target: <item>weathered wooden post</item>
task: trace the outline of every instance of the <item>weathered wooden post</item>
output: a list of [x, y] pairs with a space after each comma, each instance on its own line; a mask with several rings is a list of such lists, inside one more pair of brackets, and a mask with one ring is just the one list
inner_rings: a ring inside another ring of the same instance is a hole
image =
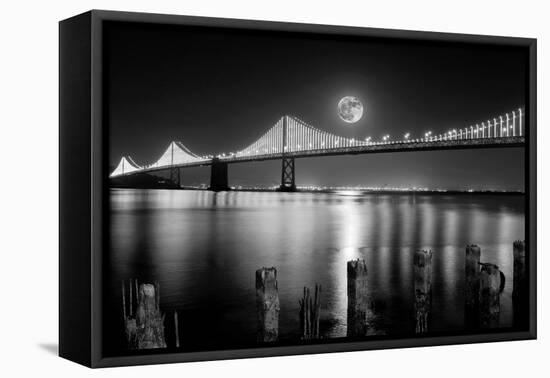
[[415, 252], [413, 260], [414, 268], [414, 280], [415, 302], [416, 333], [424, 333], [428, 331], [428, 320], [431, 308], [431, 295], [432, 267], [432, 252], [430, 251], [421, 250], [416, 252]]
[[278, 340], [278, 329], [280, 305], [279, 302], [277, 278], [277, 272], [276, 268], [264, 268], [256, 270], [256, 292], [257, 314], [258, 328], [257, 337], [259, 342], [273, 342]]
[[179, 328], [178, 315], [177, 311], [174, 311], [174, 316], [175, 334], [175, 340], [176, 348], [179, 348], [180, 346], [179, 333]]
[[[158, 301], [156, 293], [155, 286], [151, 284], [141, 284], [139, 287], [139, 297], [134, 318], [129, 317], [125, 319], [125, 328], [129, 349], [142, 349], [165, 348], [166, 344], [164, 334], [164, 315], [162, 315], [157, 305]], [[130, 287], [133, 287], [131, 282]]]
[[477, 328], [479, 325], [479, 283], [480, 261], [480, 248], [476, 245], [466, 245], [465, 260], [465, 310], [464, 315], [466, 328]]
[[159, 304], [160, 300], [159, 287], [158, 282], [154, 285], [148, 284], [141, 284], [139, 287], [139, 301], [136, 313], [136, 326], [143, 332], [138, 332], [138, 349], [162, 348], [166, 347], [164, 332], [164, 316], [160, 311]]
[[480, 326], [483, 328], [493, 328], [498, 327], [500, 315], [500, 303], [501, 281], [501, 275], [498, 266], [488, 263], [483, 263], [481, 266], [480, 276], [479, 307]]
[[368, 295], [367, 268], [365, 261], [357, 259], [347, 262], [347, 292], [348, 298], [347, 321], [347, 337], [367, 336], [368, 324], [367, 318], [369, 302]]
[[512, 296], [513, 300], [513, 312], [514, 326], [519, 327], [525, 326], [528, 324], [527, 319], [529, 298], [528, 293], [528, 283], [526, 275], [526, 262], [525, 241], [515, 241], [513, 244], [513, 292]]
[[303, 297], [300, 301], [299, 299], [300, 309], [300, 323], [302, 339], [307, 340], [319, 338], [320, 303], [321, 286], [316, 284], [314, 297], [312, 298], [310, 294], [310, 289], [304, 286]]

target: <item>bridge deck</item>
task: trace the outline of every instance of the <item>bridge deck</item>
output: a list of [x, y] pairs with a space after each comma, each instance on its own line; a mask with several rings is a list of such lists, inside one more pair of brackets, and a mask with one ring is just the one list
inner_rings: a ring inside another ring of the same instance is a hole
[[[425, 151], [442, 150], [488, 148], [499, 148], [520, 147], [524, 146], [525, 141], [525, 137], [503, 137], [494, 139], [484, 138], [464, 140], [448, 140], [424, 142], [391, 142], [367, 145], [325, 149], [294, 151], [285, 152], [285, 157], [303, 158], [310, 157], [363, 154], [374, 153]], [[283, 154], [278, 152], [278, 153], [252, 156], [230, 157], [219, 159], [229, 163], [281, 159]]]
[[[447, 150], [490, 148], [500, 148], [521, 147], [525, 146], [525, 136], [513, 137], [485, 138], [460, 140], [422, 141], [423, 142], [406, 141], [382, 143], [338, 148], [294, 151], [285, 152], [284, 157], [301, 158], [327, 156], [350, 155], [377, 153], [400, 152]], [[282, 159], [284, 155], [280, 152], [276, 153], [250, 156], [227, 156], [218, 159], [229, 164], [257, 161], [276, 160]], [[208, 166], [212, 164], [213, 159], [197, 162], [151, 167], [119, 175], [117, 177], [157, 171], [167, 170], [171, 168], [178, 168]]]

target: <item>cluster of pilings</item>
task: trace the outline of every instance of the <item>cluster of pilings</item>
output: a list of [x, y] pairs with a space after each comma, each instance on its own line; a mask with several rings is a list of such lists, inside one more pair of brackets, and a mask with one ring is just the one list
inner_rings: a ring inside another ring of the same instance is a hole
[[[501, 310], [500, 297], [505, 287], [506, 277], [496, 264], [481, 262], [481, 248], [476, 245], [467, 245], [465, 251], [464, 325], [467, 330], [498, 328], [500, 324], [500, 314]], [[414, 276], [416, 333], [426, 333], [429, 329], [429, 318], [431, 310], [431, 295], [432, 255], [431, 251], [420, 251], [415, 253], [414, 260]], [[528, 291], [525, 264], [525, 241], [514, 241], [513, 246], [513, 303], [514, 325], [520, 326], [524, 325], [528, 312], [527, 302], [528, 298]]]
[[493, 328], [498, 327], [500, 319], [500, 297], [505, 285], [505, 277], [497, 265], [490, 263], [484, 263], [480, 262], [481, 254], [481, 250], [479, 246], [475, 245], [468, 245], [466, 248], [465, 263], [465, 271], [466, 275], [465, 280], [466, 285], [465, 292], [465, 324], [467, 329], [484, 328]]
[[[467, 330], [498, 328], [500, 319], [500, 297], [505, 285], [505, 277], [496, 264], [481, 262], [481, 248], [476, 245], [468, 245], [465, 250], [465, 326]], [[122, 302], [125, 333], [129, 349], [166, 348], [164, 329], [165, 315], [161, 313], [159, 304], [160, 296], [160, 288], [158, 284], [138, 284], [138, 280], [130, 279], [128, 285], [122, 282]], [[365, 261], [361, 259], [347, 261], [347, 336], [351, 338], [368, 336], [375, 333], [373, 329], [374, 309], [368, 282], [368, 269]], [[271, 343], [279, 340], [279, 318], [280, 306], [276, 267], [264, 268], [256, 270], [257, 341], [261, 343]], [[432, 303], [432, 268], [433, 254], [431, 250], [418, 250], [413, 255], [413, 276], [415, 333], [420, 334], [429, 332]], [[528, 315], [528, 286], [526, 274], [526, 250], [524, 241], [515, 241], [513, 245], [513, 302], [514, 326], [525, 326]], [[299, 304], [300, 338], [305, 341], [320, 339], [321, 297], [321, 286], [316, 284], [313, 290], [305, 286]], [[173, 316], [176, 348], [180, 347], [178, 311], [174, 311]]]
[[[348, 283], [347, 287], [348, 299], [347, 326], [347, 337], [365, 336], [368, 334], [372, 317], [372, 303], [369, 295], [366, 264], [364, 260], [352, 260], [347, 263], [347, 271]], [[269, 268], [264, 268], [256, 270], [257, 336], [258, 342], [274, 342], [279, 340], [279, 314], [280, 310], [277, 277], [277, 269], [273, 267]], [[300, 336], [302, 340], [313, 340], [321, 338], [320, 328], [321, 304], [321, 286], [316, 284], [312, 296], [310, 288], [304, 286], [302, 297], [299, 301]]]
[[[475, 245], [470, 245], [466, 247], [465, 270], [466, 274], [465, 281], [466, 285], [465, 296], [465, 320], [466, 328], [471, 329], [482, 328], [482, 329], [499, 327], [500, 322], [500, 296], [504, 289], [506, 281], [505, 276], [496, 264], [480, 262], [481, 254], [481, 248]], [[514, 241], [513, 246], [513, 292], [512, 290], [514, 326], [522, 326], [526, 324], [528, 313], [528, 289], [526, 271], [526, 256], [525, 241]]]
[[[475, 245], [467, 245], [465, 253], [465, 329], [499, 328], [500, 323], [500, 297], [505, 285], [505, 277], [496, 264], [480, 262], [481, 248]], [[367, 265], [364, 260], [358, 259], [347, 262], [347, 337], [361, 337], [373, 334], [372, 324], [374, 317], [374, 311], [369, 290]], [[279, 314], [280, 310], [277, 277], [277, 268], [263, 268], [256, 271], [256, 290], [258, 337], [258, 342], [273, 342], [278, 340]], [[413, 276], [415, 333], [420, 334], [427, 333], [430, 329], [430, 322], [432, 303], [432, 268], [433, 254], [431, 250], [418, 250], [413, 255]], [[528, 292], [525, 263], [525, 241], [515, 241], [513, 245], [514, 275], [513, 294], [514, 324], [523, 325], [528, 313], [527, 302]], [[321, 287], [316, 285], [313, 297], [308, 287], [304, 288], [303, 297], [299, 300], [300, 308], [300, 317], [301, 339], [308, 340], [320, 338], [319, 324], [321, 305]]]

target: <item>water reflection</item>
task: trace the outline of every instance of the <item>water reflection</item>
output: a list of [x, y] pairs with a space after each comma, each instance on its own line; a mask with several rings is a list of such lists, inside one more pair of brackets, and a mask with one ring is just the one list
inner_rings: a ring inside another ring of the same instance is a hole
[[[365, 258], [369, 271], [369, 282], [374, 302], [378, 303], [381, 316], [376, 325], [387, 334], [406, 334], [414, 331], [412, 284], [412, 257], [415, 249], [433, 249], [433, 331], [446, 331], [462, 328], [464, 246], [474, 242], [482, 247], [482, 260], [497, 263], [508, 279], [502, 301], [501, 325], [511, 324], [512, 241], [524, 238], [524, 200], [522, 196], [371, 195], [287, 193], [184, 191], [164, 190], [111, 190], [111, 248], [105, 260], [107, 313], [116, 313], [120, 307], [119, 288], [120, 280], [136, 277], [142, 281], [159, 281], [162, 289], [161, 306], [166, 311], [177, 309], [184, 322], [180, 331], [190, 349], [213, 349], [221, 347], [229, 340], [233, 344], [255, 340], [255, 308], [254, 271], [263, 266], [278, 267], [281, 308], [280, 319], [280, 335], [282, 339], [295, 337], [298, 330], [298, 302], [303, 286], [313, 287], [316, 282], [323, 285], [321, 332], [325, 337], [343, 337], [346, 333], [347, 290], [346, 261], [357, 258]], [[106, 318], [106, 329], [118, 327]]]

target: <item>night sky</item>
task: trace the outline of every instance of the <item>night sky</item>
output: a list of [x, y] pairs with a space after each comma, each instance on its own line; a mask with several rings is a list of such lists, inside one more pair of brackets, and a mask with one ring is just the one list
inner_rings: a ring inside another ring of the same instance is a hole
[[[131, 155], [138, 164], [147, 164], [156, 160], [172, 140], [179, 140], [197, 154], [213, 154], [239, 150], [253, 142], [266, 131], [284, 114], [294, 115], [323, 130], [345, 137], [381, 139], [386, 133], [399, 140], [406, 132], [419, 137], [429, 130], [436, 133], [481, 122], [525, 105], [527, 85], [526, 75], [527, 52], [520, 49], [482, 45], [446, 44], [392, 40], [339, 38], [334, 36], [250, 31], [145, 24], [115, 23], [105, 27], [106, 109], [110, 147], [109, 163], [114, 167], [122, 155]], [[524, 148], [503, 149], [397, 153], [300, 159], [296, 161], [296, 185], [427, 187], [453, 189], [524, 189]], [[279, 185], [281, 162], [230, 164], [229, 177], [231, 185]], [[337, 103], [345, 95], [357, 96], [366, 108], [363, 117], [358, 123], [349, 125], [338, 118]], [[184, 184], [207, 183], [209, 178], [208, 168], [182, 170]]]

